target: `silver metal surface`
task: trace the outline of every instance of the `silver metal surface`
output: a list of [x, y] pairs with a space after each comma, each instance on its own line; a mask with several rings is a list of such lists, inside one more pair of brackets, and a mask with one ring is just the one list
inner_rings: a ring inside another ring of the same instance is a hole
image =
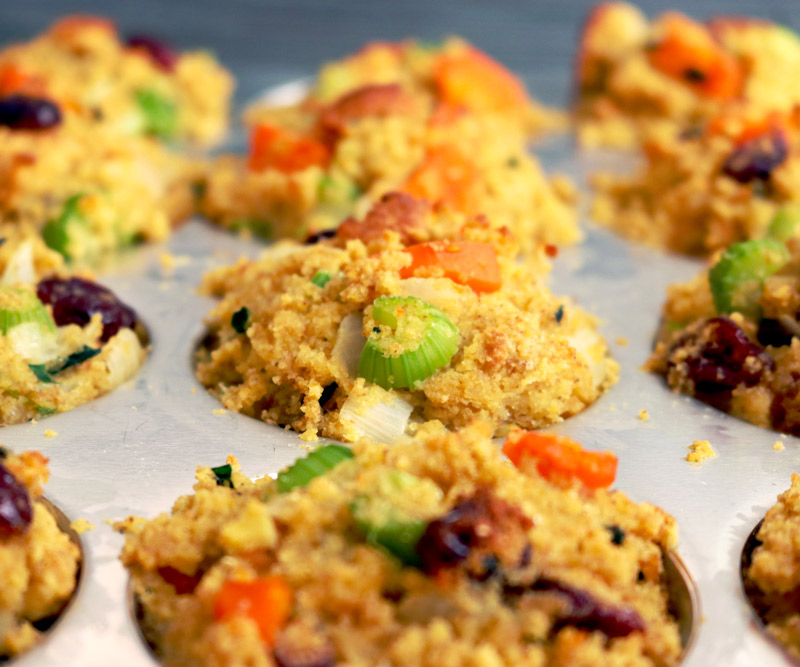
[[[123, 540], [105, 522], [133, 514], [151, 517], [169, 510], [177, 496], [190, 492], [197, 465], [220, 465], [228, 454], [236, 454], [248, 476], [271, 475], [303, 453], [298, 435], [234, 413], [214, 414], [221, 407], [193, 377], [191, 354], [203, 330], [201, 320], [213, 303], [194, 292], [204, 271], [244, 255], [256, 256], [259, 244], [244, 243], [202, 221], [195, 220], [182, 227], [165, 247], [178, 261], [172, 276], [163, 272], [158, 258], [164, 247], [148, 247], [101, 279], [138, 312], [150, 330], [152, 351], [139, 375], [111, 394], [71, 412], [0, 430], [0, 443], [15, 450], [38, 449], [51, 458], [51, 478], [45, 492], [71, 518], [87, 518], [96, 528], [81, 536], [85, 556], [81, 586], [63, 618], [40, 646], [15, 661], [18, 667], [38, 665], [153, 665], [129, 612], [125, 571], [117, 559]], [[661, 379], [639, 370], [650, 350], [667, 284], [692, 277], [703, 265], [699, 261], [661, 254], [628, 243], [586, 223], [587, 241], [578, 247], [563, 249], [554, 264], [552, 291], [569, 295], [604, 321], [602, 328], [621, 367], [621, 381], [587, 411], [554, 428], [591, 448], [614, 450], [620, 461], [616, 486], [638, 501], [656, 503], [677, 517], [681, 536], [680, 554], [698, 588], [702, 613], [694, 644], [683, 664], [691, 667], [788, 664], [786, 658], [762, 633], [738, 582], [740, 554], [747, 535], [800, 467], [800, 441], [752, 426], [670, 392]], [[546, 166], [568, 173], [581, 182], [587, 170], [600, 163], [575, 156], [567, 140], [554, 140], [539, 147]], [[709, 440], [719, 456], [696, 466], [684, 461], [688, 446], [697, 439]], [[778, 438], [787, 445], [783, 452], [771, 448]], [[649, 421], [638, 418], [640, 409], [648, 410]], [[45, 438], [46, 428], [58, 432], [56, 437]]]

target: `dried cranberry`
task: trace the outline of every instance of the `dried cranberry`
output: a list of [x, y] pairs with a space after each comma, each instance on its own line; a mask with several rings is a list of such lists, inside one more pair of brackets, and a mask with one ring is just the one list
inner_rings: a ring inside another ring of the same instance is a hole
[[416, 547], [425, 572], [434, 574], [444, 568], [465, 564], [468, 576], [481, 581], [500, 574], [503, 568], [520, 568], [530, 562], [531, 554], [527, 531], [534, 523], [516, 507], [486, 491], [480, 491], [473, 496], [457, 504], [445, 516], [430, 523]]
[[141, 34], [136, 34], [127, 38], [126, 43], [128, 47], [144, 50], [160, 68], [166, 71], [173, 71], [179, 57], [172, 48], [162, 41], [149, 35]]
[[192, 594], [202, 578], [204, 573], [202, 570], [190, 575], [185, 574], [175, 568], [168, 566], [163, 566], [158, 568], [158, 573], [166, 583], [172, 585], [178, 595]]
[[6, 467], [0, 464], [0, 538], [7, 538], [24, 533], [32, 521], [33, 511], [27, 488], [22, 484], [10, 473]]
[[591, 631], [599, 631], [611, 638], [624, 637], [634, 632], [645, 630], [645, 622], [635, 609], [604, 603], [597, 600], [589, 593], [557, 581], [541, 577], [528, 590], [558, 594], [568, 600], [568, 609], [554, 624], [553, 630], [557, 632], [562, 628], [568, 626], [581, 628]]
[[756, 180], [768, 180], [773, 170], [784, 162], [788, 154], [788, 148], [785, 135], [780, 129], [776, 128], [767, 133], [744, 142], [733, 151], [724, 162], [722, 172], [740, 183], [746, 184]]
[[5, 126], [15, 130], [47, 130], [60, 124], [63, 119], [59, 108], [53, 101], [43, 98], [38, 98], [17, 94], [0, 99], [0, 126]]
[[100, 313], [102, 317], [103, 329], [101, 340], [106, 341], [118, 332], [120, 328], [131, 328], [136, 325], [137, 317], [135, 311], [121, 301], [108, 289], [90, 281], [75, 277], [68, 279], [54, 277], [43, 280], [38, 284], [37, 293], [42, 302], [52, 306], [54, 319], [58, 325], [75, 324], [86, 326], [94, 314]]
[[[774, 361], [771, 356], [749, 340], [743, 330], [729, 318], [717, 317], [708, 320], [703, 328], [696, 332], [684, 334], [673, 345], [672, 349], [699, 347], [684, 360], [689, 379], [693, 381], [696, 397], [719, 407], [718, 403], [725, 402], [733, 389], [740, 385], [753, 386], [758, 383], [764, 370], [774, 368]], [[670, 361], [669, 365], [674, 366], [676, 362]]]

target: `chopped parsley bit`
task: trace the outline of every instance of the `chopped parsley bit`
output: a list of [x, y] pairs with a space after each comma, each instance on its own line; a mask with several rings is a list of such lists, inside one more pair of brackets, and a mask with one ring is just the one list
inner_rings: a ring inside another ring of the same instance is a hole
[[55, 383], [55, 382], [47, 370], [44, 364], [29, 364], [29, 367], [36, 376], [38, 380], [44, 383]]
[[312, 284], [318, 287], [322, 288], [330, 281], [331, 277], [329, 273], [324, 271], [318, 271], [311, 280]]
[[211, 468], [215, 476], [215, 481], [218, 486], [225, 486], [233, 489], [233, 483], [231, 478], [232, 472], [232, 466], [229, 464]]
[[1, 246], [6, 242], [6, 238], [2, 237], [4, 238], [0, 238], [0, 246]]
[[610, 531], [611, 535], [611, 541], [616, 545], [621, 546], [625, 539], [626, 535], [625, 531], [616, 525], [609, 525], [605, 528]]
[[507, 167], [511, 168], [515, 168], [519, 166], [519, 161], [517, 157], [516, 156], [512, 156], [507, 160], [506, 165]]
[[57, 412], [57, 408], [44, 406], [36, 406], [34, 409], [41, 415], [49, 415], [53, 414]]
[[555, 319], [558, 324], [562, 321], [564, 314], [564, 306], [560, 305], [557, 310], [555, 314]]
[[231, 320], [231, 327], [238, 333], [245, 333], [249, 317], [249, 311], [247, 307], [242, 307], [233, 314]]
[[82, 350], [71, 354], [67, 357], [62, 366], [56, 370], [50, 371], [53, 373], [59, 373], [73, 366], [81, 363], [99, 354], [101, 350], [100, 348], [92, 348], [86, 345], [84, 345]]

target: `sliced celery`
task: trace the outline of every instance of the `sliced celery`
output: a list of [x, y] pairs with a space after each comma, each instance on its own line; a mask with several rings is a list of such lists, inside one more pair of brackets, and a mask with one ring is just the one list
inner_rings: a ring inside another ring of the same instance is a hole
[[135, 95], [143, 120], [143, 132], [164, 140], [169, 140], [175, 137], [177, 129], [177, 108], [174, 102], [152, 89], [141, 89], [136, 91]]
[[792, 238], [800, 236], [800, 207], [796, 204], [787, 204], [780, 208], [773, 217], [767, 232], [767, 236], [785, 242]]
[[61, 214], [57, 219], [47, 222], [42, 231], [42, 238], [48, 247], [58, 252], [68, 261], [72, 260], [78, 249], [81, 237], [85, 237], [89, 233], [88, 224], [79, 207], [83, 193], [70, 196], [64, 203]]
[[44, 330], [50, 332], [55, 332], [56, 328], [52, 318], [33, 290], [20, 287], [0, 287], [0, 332], [7, 336], [10, 330], [22, 324], [32, 323]]
[[331, 277], [329, 273], [324, 271], [318, 271], [311, 280], [312, 284], [318, 287], [323, 288], [329, 281]]
[[751, 240], [734, 244], [725, 251], [719, 260], [709, 271], [708, 276], [711, 291], [717, 313], [724, 314], [739, 312], [754, 319], [760, 318], [761, 311], [758, 301], [765, 279], [779, 270], [790, 260], [790, 253], [784, 244], [774, 239]]
[[412, 388], [449, 363], [459, 346], [459, 331], [443, 311], [417, 297], [379, 297], [373, 304], [372, 317], [376, 324], [361, 353], [358, 375], [384, 388]]
[[306, 486], [312, 479], [327, 472], [343, 461], [354, 457], [349, 448], [341, 445], [329, 444], [321, 447], [308, 454], [308, 456], [297, 461], [286, 469], [280, 472], [277, 477], [277, 488], [280, 493], [285, 493], [293, 489]]

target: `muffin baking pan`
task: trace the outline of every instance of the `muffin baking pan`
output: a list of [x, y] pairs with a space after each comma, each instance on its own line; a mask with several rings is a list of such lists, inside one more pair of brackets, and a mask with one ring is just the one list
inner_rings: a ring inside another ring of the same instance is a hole
[[[246, 475], [274, 474], [308, 447], [295, 433], [222, 409], [193, 376], [192, 355], [203, 330], [202, 319], [213, 302], [195, 293], [201, 277], [207, 269], [229, 263], [241, 255], [256, 256], [261, 246], [246, 243], [198, 219], [182, 227], [166, 246], [146, 248], [120, 262], [102, 281], [135, 308], [150, 331], [152, 348], [144, 367], [134, 379], [100, 400], [38, 422], [3, 428], [0, 442], [13, 450], [38, 449], [51, 458], [48, 497], [72, 519], [84, 518], [96, 526], [81, 536], [85, 561], [77, 596], [42, 644], [14, 661], [18, 665], [153, 665], [148, 649], [140, 638], [127, 591], [127, 576], [118, 558], [123, 539], [105, 523], [133, 514], [150, 517], [167, 510], [178, 496], [190, 491], [197, 465], [221, 465], [229, 453], [238, 457]], [[651, 501], [676, 516], [680, 527], [679, 554], [696, 588], [682, 584], [682, 576], [669, 576], [677, 611], [682, 620], [693, 618], [695, 641], [689, 643], [691, 619], [682, 631], [690, 646], [682, 665], [781, 665], [787, 662], [782, 652], [763, 633], [739, 583], [740, 555], [747, 536], [789, 481], [791, 471], [800, 469], [800, 441], [752, 426], [685, 397], [672, 394], [660, 377], [646, 374], [639, 369], [650, 352], [666, 285], [693, 276], [701, 267], [700, 261], [651, 252], [585, 223], [588, 239], [577, 247], [561, 249], [551, 281], [553, 293], [571, 296], [604, 321], [602, 330], [621, 366], [621, 381], [585, 412], [552, 429], [575, 438], [590, 449], [612, 449], [620, 457], [616, 486], [638, 501]], [[538, 149], [546, 168], [573, 175], [585, 193], [585, 173], [598, 166], [624, 166], [626, 160], [600, 154], [576, 156], [567, 137], [544, 142]], [[709, 440], [719, 456], [702, 464], [687, 464], [685, 457], [693, 440]], [[782, 439], [786, 449], [773, 450], [773, 443]], [[172, 261], [162, 261], [161, 253], [169, 251]]]

